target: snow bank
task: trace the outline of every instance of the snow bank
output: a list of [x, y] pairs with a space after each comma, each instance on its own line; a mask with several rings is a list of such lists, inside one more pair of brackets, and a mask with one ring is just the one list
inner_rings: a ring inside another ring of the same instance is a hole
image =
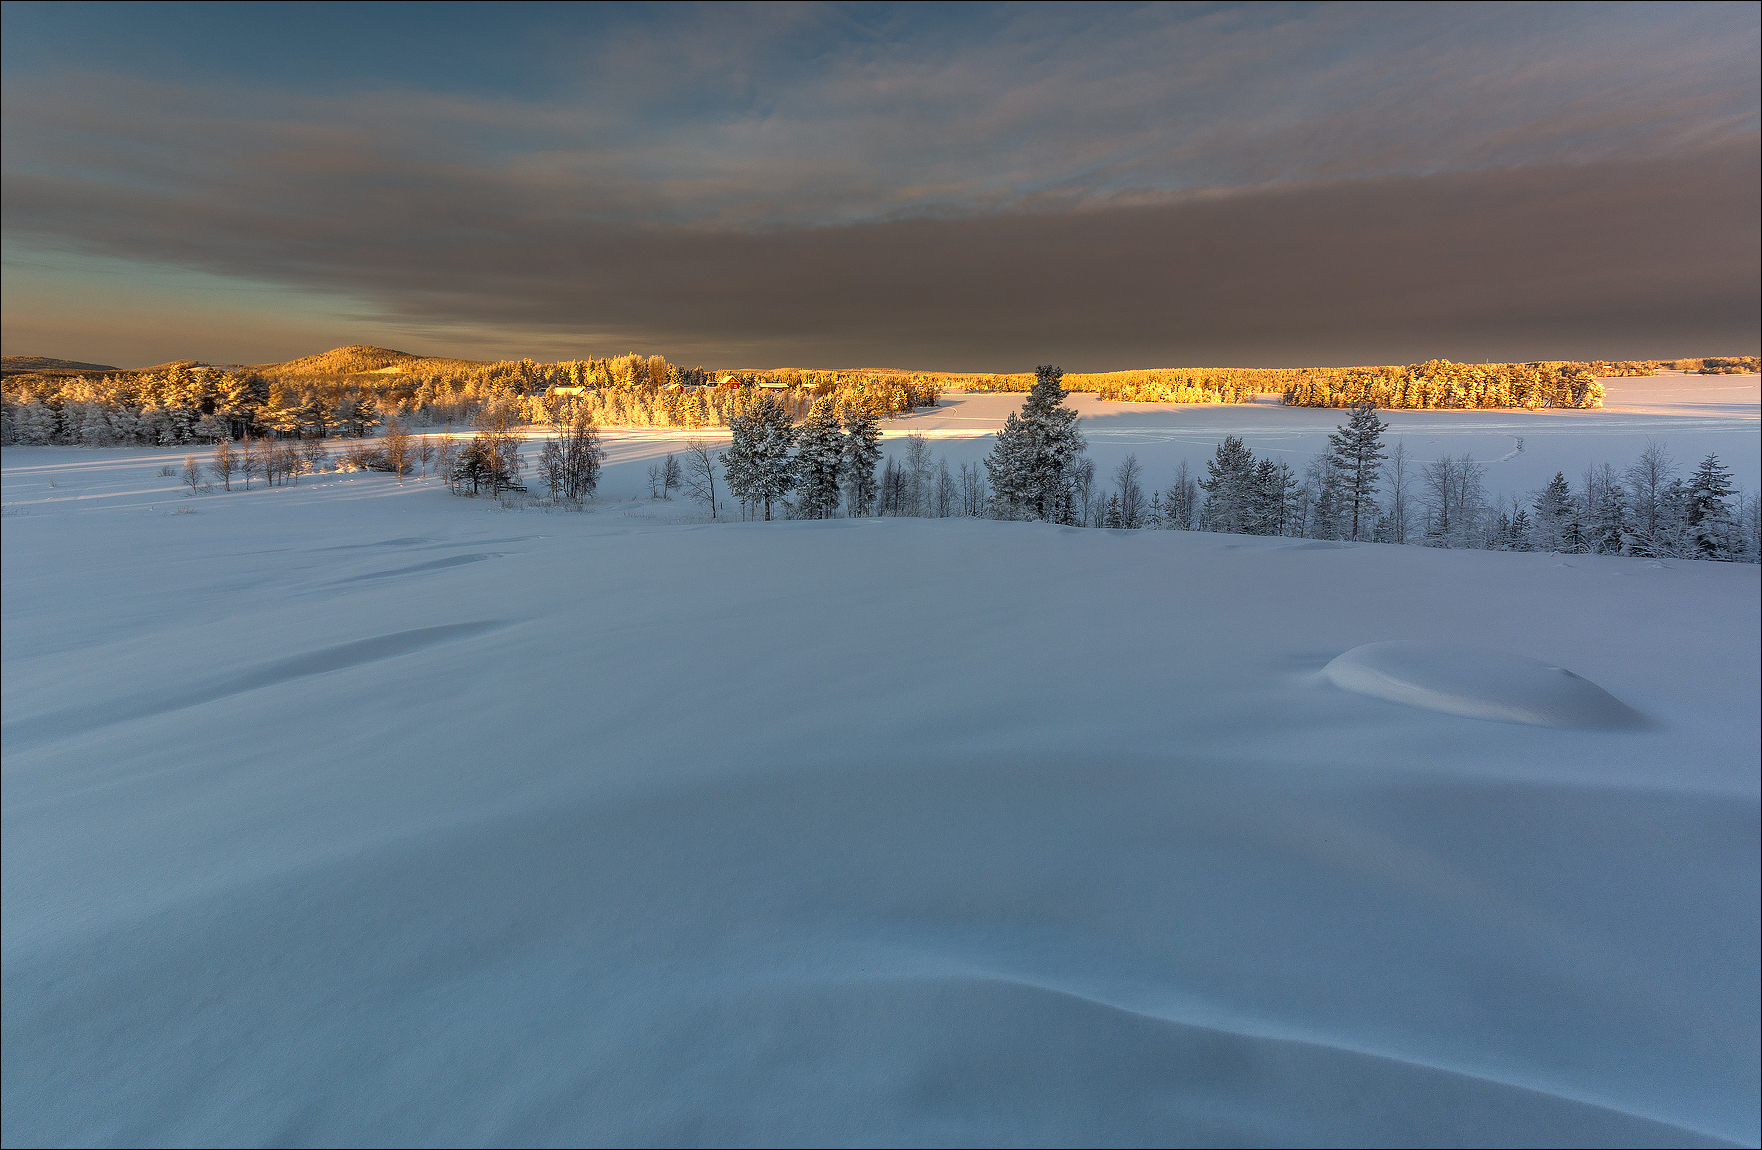
[[[156, 471], [174, 453], [7, 448], [0, 607], [4, 759], [0, 766], [0, 1136], [6, 1144], [1756, 1144], [1758, 1140], [1759, 587], [1756, 567], [1367, 546], [1307, 550], [1272, 539], [964, 521], [672, 524], [637, 517], [678, 503], [603, 504], [588, 514], [513, 513], [371, 472], [323, 476], [294, 487], [192, 496]], [[1336, 690], [1317, 674], [1339, 652], [1395, 639], [1491, 647], [1573, 668], [1656, 721], [1631, 731], [1479, 722]]]
[[1337, 686], [1369, 696], [1467, 717], [1554, 727], [1620, 729], [1642, 726], [1642, 716], [1595, 684], [1563, 668], [1529, 658], [1481, 648], [1431, 642], [1397, 641], [1361, 645], [1333, 659], [1325, 669], [1326, 677]]

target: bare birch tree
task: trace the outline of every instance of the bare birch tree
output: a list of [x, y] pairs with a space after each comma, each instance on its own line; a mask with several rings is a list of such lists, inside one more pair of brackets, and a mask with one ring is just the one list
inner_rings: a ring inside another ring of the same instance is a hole
[[715, 459], [707, 443], [697, 437], [687, 441], [685, 453], [683, 483], [685, 494], [694, 500], [707, 505], [711, 511], [712, 519], [718, 519], [716, 488]]

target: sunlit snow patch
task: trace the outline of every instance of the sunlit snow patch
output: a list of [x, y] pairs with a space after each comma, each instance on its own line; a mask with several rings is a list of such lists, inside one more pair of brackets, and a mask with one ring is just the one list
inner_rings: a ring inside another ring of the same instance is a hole
[[1566, 669], [1510, 653], [1473, 647], [1411, 641], [1395, 641], [1361, 645], [1331, 660], [1323, 673], [1336, 685], [1350, 691], [1446, 713], [1482, 719], [1559, 727], [1617, 729], [1644, 725], [1641, 715], [1591, 682]]

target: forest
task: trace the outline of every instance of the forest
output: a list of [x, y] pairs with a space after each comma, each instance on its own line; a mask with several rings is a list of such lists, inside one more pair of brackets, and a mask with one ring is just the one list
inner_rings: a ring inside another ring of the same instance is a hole
[[[209, 365], [187, 360], [130, 371], [12, 356], [0, 393], [0, 443], [100, 446], [209, 444], [221, 439], [361, 437], [387, 419], [416, 427], [465, 426], [488, 410], [524, 425], [548, 424], [583, 409], [599, 427], [726, 428], [762, 394], [770, 394], [793, 418], [805, 417], [817, 399], [830, 397], [840, 417], [861, 407], [884, 418], [936, 404], [943, 390], [1028, 392], [1035, 376], [843, 370], [722, 370], [681, 367], [657, 355], [632, 355], [541, 364], [529, 359], [489, 362], [431, 358], [358, 344], [277, 365]], [[1598, 377], [1650, 374], [1666, 367], [1714, 374], [1758, 370], [1756, 357], [1660, 361], [1457, 364], [1442, 360], [1395, 367], [1268, 369], [1166, 369], [1064, 375], [1063, 390], [1126, 402], [1244, 403], [1263, 393], [1278, 393], [1288, 405], [1345, 408], [1368, 402], [1384, 408], [1599, 407], [1604, 394]]]

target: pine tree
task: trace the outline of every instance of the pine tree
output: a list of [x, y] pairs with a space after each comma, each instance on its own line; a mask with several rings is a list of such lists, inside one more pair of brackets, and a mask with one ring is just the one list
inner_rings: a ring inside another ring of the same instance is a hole
[[1019, 412], [1010, 414], [985, 460], [991, 491], [991, 511], [994, 518], [1069, 521], [1071, 512], [1071, 469], [1085, 448], [1075, 411], [1066, 406], [1061, 369], [1047, 364], [1036, 368], [1036, 382]]
[[1337, 426], [1336, 432], [1329, 435], [1329, 462], [1342, 480], [1342, 511], [1350, 511], [1350, 539], [1360, 539], [1361, 526], [1368, 526], [1369, 513], [1373, 507], [1381, 461], [1387, 457], [1382, 448], [1382, 436], [1388, 425], [1377, 416], [1375, 404], [1364, 402], [1356, 407], [1348, 424]]
[[834, 399], [823, 395], [815, 401], [808, 416], [799, 429], [797, 444], [796, 467], [798, 482], [798, 513], [804, 518], [830, 518], [834, 516], [841, 498], [840, 483], [846, 444], [835, 409]]

